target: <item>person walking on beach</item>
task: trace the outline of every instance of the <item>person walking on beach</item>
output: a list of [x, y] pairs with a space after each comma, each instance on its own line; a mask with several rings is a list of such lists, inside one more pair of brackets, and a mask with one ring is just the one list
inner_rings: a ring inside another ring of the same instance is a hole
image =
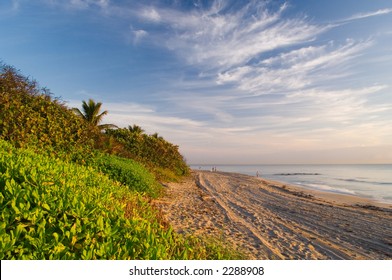
[[259, 171], [256, 172], [256, 177], [259, 177]]

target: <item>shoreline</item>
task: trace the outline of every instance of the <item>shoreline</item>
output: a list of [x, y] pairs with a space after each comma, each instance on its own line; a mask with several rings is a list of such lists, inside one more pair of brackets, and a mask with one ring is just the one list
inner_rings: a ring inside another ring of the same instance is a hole
[[[232, 166], [234, 167], [243, 166], [256, 167], [282, 166], [286, 166], [285, 164], [281, 165], [279, 164], [275, 165], [271, 164], [251, 165], [240, 165], [222, 164], [220, 165], [213, 165], [217, 170], [213, 171], [209, 168], [211, 165], [190, 165], [194, 167], [191, 170], [195, 172], [199, 171], [206, 172], [206, 171], [238, 174], [258, 178], [266, 182], [270, 182], [280, 186], [283, 185], [292, 187], [319, 197], [343, 203], [346, 202], [348, 203], [353, 202], [374, 204], [381, 207], [387, 207], [392, 206], [392, 200], [388, 200], [376, 197], [369, 194], [365, 195], [357, 192], [350, 193], [345, 189], [338, 191], [341, 187], [345, 188], [344, 186], [334, 185], [330, 182], [325, 183], [331, 190], [317, 188], [317, 187], [308, 186], [306, 182], [304, 185], [284, 180], [283, 178], [278, 179], [264, 178], [262, 173], [259, 177], [254, 175], [259, 173], [258, 169], [254, 172], [245, 172], [230, 170], [226, 170], [222, 167]], [[309, 173], [308, 171], [294, 171], [294, 173], [290, 173], [274, 174], [277, 175], [323, 175], [322, 171], [317, 170], [313, 170]], [[315, 165], [301, 164], [287, 164], [287, 166], [313, 166]], [[316, 166], [336, 166], [339, 164], [316, 164]], [[372, 164], [383, 166], [392, 164]], [[351, 166], [351, 164], [340, 164], [343, 166]], [[357, 166], [361, 164], [353, 164], [353, 165]], [[368, 166], [370, 164], [364, 164], [364, 166]]]
[[[294, 191], [301, 192], [305, 195], [311, 195], [316, 198], [324, 200], [327, 202], [345, 205], [349, 205], [353, 206], [358, 205], [372, 205], [377, 207], [386, 208], [392, 208], [392, 203], [385, 202], [379, 201], [375, 199], [364, 197], [357, 195], [346, 194], [319, 190], [311, 189], [297, 185], [287, 183], [268, 179], [261, 177], [257, 178], [266, 184], [274, 185], [281, 188], [291, 189]], [[221, 172], [224, 173], [240, 174], [241, 173], [227, 172]], [[251, 177], [253, 176], [247, 175]]]
[[167, 220], [178, 233], [214, 238], [230, 245], [230, 248], [243, 252], [247, 259], [392, 259], [392, 205], [378, 203], [371, 200], [339, 194], [327, 194], [282, 183], [239, 173], [202, 171], [194, 170], [192, 176], [179, 183], [169, 183], [166, 189], [166, 196], [153, 202], [162, 212]]

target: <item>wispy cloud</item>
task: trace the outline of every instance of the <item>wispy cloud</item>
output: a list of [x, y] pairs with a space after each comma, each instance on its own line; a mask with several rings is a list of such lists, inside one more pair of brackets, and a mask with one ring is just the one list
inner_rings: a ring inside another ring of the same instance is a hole
[[150, 7], [148, 8], [143, 8], [140, 12], [140, 16], [147, 20], [154, 22], [159, 22], [161, 21], [161, 17], [159, 13], [154, 8]]
[[362, 13], [356, 14], [352, 16], [342, 20], [340, 21], [343, 22], [357, 20], [372, 17], [384, 15], [392, 13], [392, 8], [386, 8], [384, 9], [380, 9], [376, 11], [372, 12]]
[[167, 47], [177, 53], [190, 64], [204, 68], [217, 69], [227, 69], [249, 63], [263, 53], [283, 47], [290, 46], [313, 40], [316, 35], [328, 29], [328, 26], [319, 26], [311, 24], [300, 18], [283, 18], [283, 14], [288, 5], [284, 4], [275, 10], [269, 10], [264, 3], [253, 1], [237, 11], [227, 11], [226, 6], [217, 1], [208, 9], [201, 9], [186, 13], [177, 10], [161, 9], [148, 10], [140, 13], [140, 17], [155, 22], [159, 20], [159, 24], [167, 24], [171, 29], [169, 34], [164, 34]]
[[132, 26], [131, 28], [131, 32], [133, 36], [133, 43], [136, 44], [140, 43], [140, 41], [144, 38], [148, 36], [148, 32], [145, 30], [141, 29], [135, 30]]
[[286, 53], [279, 53], [278, 55], [267, 58], [254, 65], [246, 65], [224, 72], [218, 74], [217, 82], [220, 84], [231, 83], [236, 85], [240, 89], [248, 93], [259, 94], [268, 94], [272, 92], [286, 92], [301, 89], [312, 86], [317, 86], [330, 80], [349, 74], [344, 66], [350, 63], [356, 57], [362, 54], [363, 50], [372, 45], [372, 41], [356, 42], [352, 40], [348, 40], [343, 46], [337, 46], [332, 42], [326, 45], [316, 46], [310, 46], [292, 50]]
[[150, 133], [154, 133], [156, 131], [163, 132], [167, 132], [173, 129], [178, 129], [202, 127], [204, 124], [199, 121], [195, 121], [188, 118], [176, 117], [168, 116], [163, 113], [159, 113], [153, 106], [144, 105], [136, 103], [109, 103], [105, 103], [105, 109], [110, 112], [105, 121], [110, 121], [115, 123], [122, 128], [132, 124], [136, 124], [140, 125]]
[[[158, 24], [171, 27], [168, 31], [152, 33], [151, 38], [170, 49], [190, 65], [197, 67], [204, 77], [215, 81], [218, 86], [227, 85], [237, 88], [244, 94], [258, 95], [297, 90], [319, 85], [350, 75], [347, 69], [352, 61], [373, 44], [371, 40], [359, 41], [348, 39], [343, 43], [336, 43], [332, 41], [321, 45], [314, 42], [319, 35], [337, 26], [335, 24], [319, 25], [313, 24], [301, 17], [288, 17], [284, 15], [289, 5], [283, 4], [274, 10], [264, 3], [252, 1], [235, 11], [228, 9], [223, 1], [215, 1], [208, 9], [197, 9], [185, 12], [175, 9], [153, 7], [143, 8], [139, 16], [145, 20]], [[283, 51], [290, 48], [288, 52]]]

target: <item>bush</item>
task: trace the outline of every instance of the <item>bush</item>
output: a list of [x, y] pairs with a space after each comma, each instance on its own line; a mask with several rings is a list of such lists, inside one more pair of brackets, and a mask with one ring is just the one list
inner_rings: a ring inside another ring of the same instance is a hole
[[[94, 155], [94, 149], [128, 158], [132, 158], [142, 163], [153, 172], [159, 170], [164, 172], [156, 172], [157, 178], [161, 180], [170, 179], [173, 175], [167, 178], [162, 175], [172, 173], [176, 176], [187, 175], [188, 167], [178, 150], [178, 146], [173, 145], [157, 135], [136, 134], [126, 129], [109, 130], [104, 135], [100, 130], [76, 115], [73, 110], [69, 109], [61, 101], [52, 98], [50, 92], [46, 89], [40, 88], [35, 81], [25, 77], [12, 67], [0, 65], [0, 138], [9, 141], [18, 147], [31, 147], [56, 157], [82, 163]], [[113, 163], [112, 173], [120, 170], [119, 165], [125, 165], [118, 160], [110, 159]]]
[[111, 180], [107, 176], [97, 173], [92, 167], [86, 167], [37, 154], [27, 149], [16, 149], [7, 142], [0, 140], [0, 259], [194, 259], [227, 258], [231, 256], [223, 248], [208, 245], [195, 238], [186, 238], [174, 233], [171, 228], [163, 225], [157, 218], [157, 213], [142, 196]]
[[157, 197], [160, 193], [161, 188], [155, 180], [154, 176], [144, 167], [140, 164], [131, 159], [127, 159], [118, 157], [113, 155], [99, 155], [96, 164], [100, 171], [108, 175], [111, 179], [119, 182], [123, 184], [127, 185], [130, 190], [136, 191], [147, 194], [152, 197]]
[[[180, 177], [189, 174], [189, 168], [179, 151], [179, 147], [165, 140], [157, 134], [149, 135], [142, 133], [143, 130], [139, 131], [133, 131], [134, 127], [115, 129], [110, 129], [106, 130], [106, 135], [113, 137], [120, 143], [122, 143], [129, 152], [133, 155], [136, 160], [141, 162], [147, 166], [160, 180], [172, 179], [172, 177]], [[165, 174], [170, 175], [169, 177], [165, 177]]]
[[52, 153], [57, 154], [68, 155], [71, 159], [74, 154], [85, 154], [86, 157], [92, 150], [94, 144], [93, 140], [99, 132], [89, 127], [69, 109], [65, 106], [57, 99], [52, 99], [50, 94], [47, 90], [39, 88], [36, 82], [23, 76], [11, 67], [5, 66], [1, 66], [0, 77], [0, 138], [4, 139], [11, 142], [18, 147], [34, 146], [37, 149], [48, 150]]

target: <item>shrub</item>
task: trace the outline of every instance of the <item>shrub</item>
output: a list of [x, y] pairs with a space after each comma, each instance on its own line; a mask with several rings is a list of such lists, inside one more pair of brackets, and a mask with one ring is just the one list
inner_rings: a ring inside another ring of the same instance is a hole
[[[68, 108], [58, 99], [53, 99], [49, 91], [38, 86], [37, 82], [25, 77], [12, 67], [0, 65], [0, 138], [9, 141], [18, 147], [30, 147], [63, 159], [71, 160], [75, 162], [84, 163], [88, 158], [93, 156], [94, 148], [107, 153], [135, 159], [148, 167], [150, 171], [161, 170], [168, 170], [178, 176], [187, 174], [188, 168], [177, 147], [157, 135], [136, 134], [126, 129], [109, 130], [106, 134], [101, 133], [100, 129], [76, 115], [73, 110]], [[161, 174], [171, 174], [165, 171], [155, 173], [159, 179], [163, 180], [172, 178], [164, 178]], [[114, 165], [119, 166], [118, 160]]]
[[112, 179], [126, 185], [131, 190], [136, 191], [147, 194], [152, 197], [157, 197], [160, 193], [160, 187], [156, 181], [153, 175], [144, 167], [140, 164], [131, 159], [122, 158], [112, 155], [99, 155], [96, 164], [100, 171], [106, 174]]
[[170, 227], [163, 225], [157, 218], [157, 213], [142, 196], [111, 180], [107, 176], [98, 173], [91, 167], [86, 167], [37, 154], [29, 149], [18, 149], [0, 139], [0, 259], [209, 259], [228, 258], [232, 256], [223, 248], [207, 244], [196, 238], [188, 238], [175, 234]]
[[77, 152], [90, 153], [94, 144], [93, 138], [98, 132], [89, 127], [69, 109], [57, 99], [52, 99], [50, 94], [47, 90], [39, 88], [36, 82], [23, 76], [11, 67], [6, 66], [2, 66], [0, 73], [0, 138], [7, 140], [19, 147], [28, 146], [34, 146], [35, 148], [49, 150], [54, 153], [72, 154], [75, 149], [82, 150]]
[[[107, 135], [115, 138], [118, 142], [122, 143], [129, 152], [133, 155], [135, 159], [143, 163], [153, 172], [157, 175], [158, 179], [165, 180], [180, 176], [186, 175], [189, 173], [189, 169], [182, 155], [180, 154], [178, 146], [172, 144], [156, 134], [151, 135], [143, 134], [141, 130], [134, 131], [135, 124], [133, 127], [117, 129], [110, 129], [105, 131]], [[168, 177], [164, 177], [166, 173], [171, 175]]]

